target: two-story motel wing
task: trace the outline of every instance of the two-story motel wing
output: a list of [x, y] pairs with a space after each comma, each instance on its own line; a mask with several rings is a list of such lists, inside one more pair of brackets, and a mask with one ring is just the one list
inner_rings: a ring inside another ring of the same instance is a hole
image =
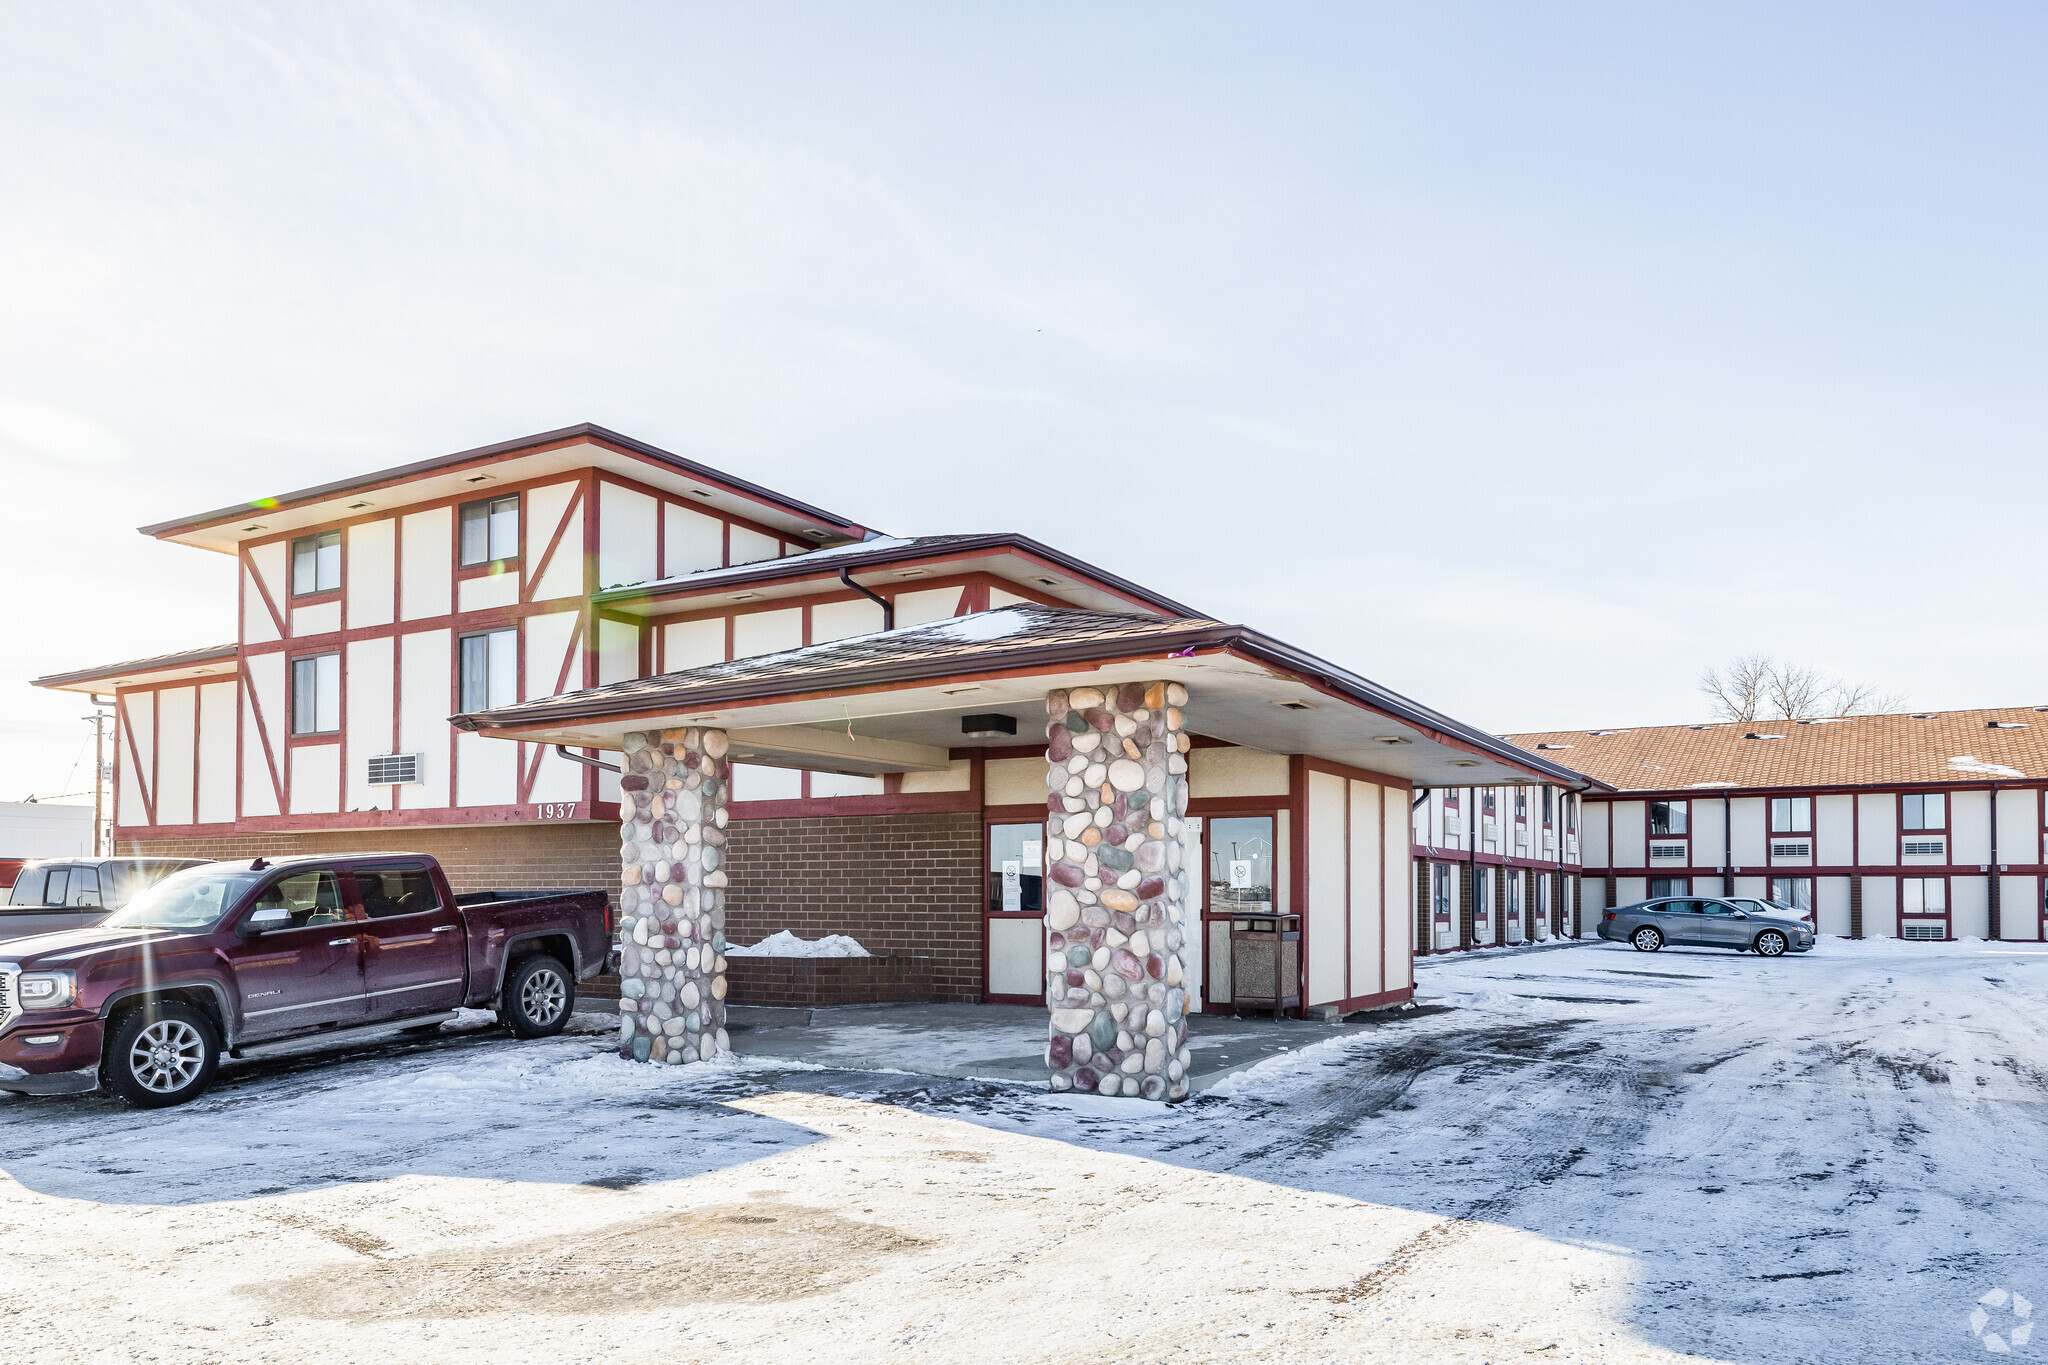
[[1656, 896], [1702, 894], [1769, 896], [1813, 914], [1819, 933], [1852, 937], [2041, 939], [2048, 873], [2043, 840], [2048, 829], [2048, 707], [1564, 731], [1509, 736], [1513, 741], [1600, 779], [1612, 791], [1589, 793], [1582, 806], [1587, 928], [1599, 909]]
[[[1564, 794], [1590, 785], [1576, 773], [1247, 629], [1210, 621], [1172, 599], [1017, 534], [896, 537], [598, 427], [582, 425], [143, 528], [150, 536], [238, 558], [240, 639], [229, 645], [45, 677], [38, 685], [114, 695], [119, 716], [116, 836], [123, 851], [232, 856], [403, 845], [438, 855], [462, 887], [600, 885], [637, 902], [620, 853], [648, 799], [637, 774], [621, 807], [620, 755], [652, 753], [647, 735], [678, 727], [715, 727], [732, 763], [720, 827], [723, 934], [847, 932], [873, 948], [928, 956], [940, 999], [1038, 1001], [1047, 996], [1046, 915], [1072, 873], [1088, 906], [1158, 857], [1192, 869], [1172, 930], [1198, 1009], [1230, 1006], [1230, 918], [1260, 911], [1301, 916], [1297, 992], [1303, 1004], [1359, 1008], [1408, 997], [1416, 927], [1413, 806], [1419, 791], [1476, 784], [1564, 816]], [[1068, 699], [1138, 765], [1128, 792], [1046, 735], [1048, 709]], [[1126, 850], [1055, 832], [1098, 800]], [[1006, 899], [999, 884], [1005, 863], [1022, 867], [1022, 895]], [[1004, 620], [932, 633], [948, 620]], [[1548, 872], [1566, 864], [1547, 842]]]

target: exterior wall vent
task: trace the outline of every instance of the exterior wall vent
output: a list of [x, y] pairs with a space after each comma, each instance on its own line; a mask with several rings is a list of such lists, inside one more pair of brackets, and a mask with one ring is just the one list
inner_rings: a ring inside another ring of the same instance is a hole
[[420, 752], [372, 755], [367, 760], [368, 773], [367, 784], [373, 786], [412, 785], [422, 783], [421, 768], [424, 755]]
[[1902, 937], [1909, 940], [1932, 940], [1937, 941], [1946, 939], [1946, 926], [1943, 920], [1906, 920], [1902, 926]]
[[1789, 857], [1802, 858], [1811, 856], [1811, 843], [1807, 841], [1797, 842], [1772, 842], [1770, 854], [1774, 857]]
[[1681, 842], [1677, 844], [1652, 844], [1649, 851], [1652, 858], [1675, 858], [1682, 859], [1687, 856], [1687, 846]]
[[1945, 840], [1938, 838], [1932, 839], [1910, 839], [1902, 841], [1902, 854], [1906, 856], [1939, 856], [1945, 853]]

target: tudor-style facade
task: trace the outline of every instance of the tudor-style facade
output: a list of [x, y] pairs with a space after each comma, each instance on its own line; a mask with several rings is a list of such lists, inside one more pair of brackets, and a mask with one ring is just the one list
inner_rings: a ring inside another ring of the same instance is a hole
[[[1062, 840], [1046, 831], [1075, 776], [1048, 775], [1047, 698], [1086, 691], [1114, 669], [1191, 695], [1172, 773], [1145, 773], [1153, 800], [1181, 799], [1190, 890], [1184, 949], [1193, 1009], [1233, 1008], [1231, 923], [1262, 912], [1300, 916], [1299, 1004], [1353, 1010], [1407, 998], [1418, 931], [1416, 853], [1457, 848], [1427, 826], [1450, 780], [1472, 781], [1537, 808], [1585, 779], [1325, 664], [1014, 533], [897, 538], [600, 428], [584, 425], [143, 528], [156, 538], [236, 556], [241, 634], [235, 644], [46, 677], [39, 685], [115, 695], [120, 722], [115, 833], [121, 851], [232, 857], [400, 845], [437, 855], [459, 889], [605, 884], [623, 907], [640, 893], [621, 878], [620, 839], [638, 797], [621, 805], [620, 746], [700, 719], [672, 711], [585, 733], [471, 721], [659, 680], [683, 706], [695, 678], [755, 659], [852, 658], [838, 642], [927, 640], [929, 627], [966, 617], [957, 639], [941, 631], [919, 666], [939, 668], [916, 722], [888, 716], [887, 682], [814, 695], [798, 708], [752, 700], [714, 722], [731, 753], [720, 830], [730, 879], [720, 911], [733, 938], [848, 933], [881, 953], [915, 953], [938, 1000], [1036, 1002], [1046, 998], [1047, 870]], [[1029, 703], [1012, 696], [1015, 671], [975, 672], [976, 631], [1018, 611], [1048, 640], [1096, 617], [1113, 636], [1182, 631], [1157, 658], [1058, 656]], [[1570, 858], [1547, 847], [1499, 849], [1497, 867], [1557, 878]], [[1567, 888], [1531, 881], [1529, 931], [1566, 913]], [[1437, 792], [1416, 824], [1416, 793]], [[761, 723], [779, 705], [791, 723]]]
[[1417, 953], [1442, 953], [1577, 936], [1581, 918], [1580, 789], [1560, 784], [1440, 788], [1429, 791], [1416, 803], [1413, 815], [1418, 917]]
[[1769, 896], [1808, 912], [1821, 934], [1860, 938], [2040, 940], [2048, 892], [2048, 709], [2025, 707], [1794, 721], [1736, 722], [1513, 735], [1510, 740], [1598, 777], [1615, 792], [1588, 796], [1583, 807], [1585, 933], [1600, 909], [1657, 896], [1714, 895]]

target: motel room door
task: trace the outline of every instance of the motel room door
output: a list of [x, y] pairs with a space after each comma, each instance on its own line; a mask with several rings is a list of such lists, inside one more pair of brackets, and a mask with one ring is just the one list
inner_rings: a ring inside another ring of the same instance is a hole
[[984, 903], [984, 1001], [995, 1003], [1043, 1004], [1045, 996], [1046, 942], [1044, 919], [1044, 823], [996, 823], [988, 824]]

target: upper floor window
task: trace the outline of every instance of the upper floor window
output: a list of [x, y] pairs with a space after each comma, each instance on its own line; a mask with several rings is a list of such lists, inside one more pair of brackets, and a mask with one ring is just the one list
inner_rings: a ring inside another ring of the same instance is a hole
[[466, 713], [514, 703], [517, 699], [517, 630], [507, 629], [460, 637], [460, 690], [459, 709]]
[[1567, 795], [1564, 800], [1567, 833], [1576, 833], [1578, 828], [1579, 799], [1573, 795]]
[[1483, 815], [1491, 817], [1496, 813], [1496, 793], [1491, 788], [1482, 790], [1481, 797], [1481, 810]]
[[1443, 804], [1447, 808], [1457, 808], [1460, 804], [1460, 796], [1456, 790], [1445, 790], [1442, 795]]
[[292, 543], [292, 595], [301, 596], [338, 589], [341, 585], [341, 533], [336, 530], [294, 539]]
[[1812, 799], [1808, 797], [1782, 797], [1771, 799], [1770, 809], [1771, 833], [1810, 833], [1812, 828]]
[[1526, 820], [1528, 813], [1528, 801], [1526, 789], [1518, 787], [1515, 791], [1514, 798], [1514, 812], [1517, 820]]
[[338, 652], [296, 658], [292, 662], [291, 708], [293, 736], [338, 732], [340, 728], [341, 696], [341, 657]]
[[1650, 832], [1653, 837], [1669, 837], [1682, 836], [1688, 834], [1688, 803], [1683, 801], [1652, 801], [1649, 806]]
[[519, 553], [519, 497], [515, 494], [466, 504], [460, 508], [460, 565], [468, 567], [517, 557]]
[[1542, 813], [1543, 823], [1547, 826], [1554, 823], [1554, 793], [1552, 789], [1545, 786], [1542, 790]]
[[1909, 794], [1902, 797], [1903, 814], [1902, 827], [1907, 830], [1939, 830], [1945, 828], [1945, 795], [1938, 793], [1928, 794]]

